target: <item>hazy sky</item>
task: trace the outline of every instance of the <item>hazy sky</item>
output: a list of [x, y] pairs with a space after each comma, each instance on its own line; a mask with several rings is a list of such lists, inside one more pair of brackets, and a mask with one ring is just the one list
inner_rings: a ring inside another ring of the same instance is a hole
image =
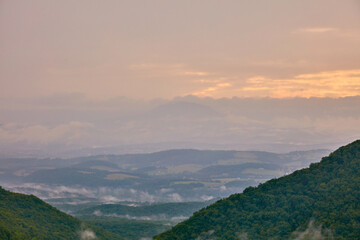
[[[141, 150], [182, 147], [195, 148], [260, 149], [282, 151], [336, 146], [360, 137], [360, 111], [360, 23], [360, 0], [354, 0], [122, 0], [95, 1], [91, 0], [0, 0], [0, 152], [11, 150], [16, 153], [36, 149], [52, 152], [68, 149], [105, 147], [129, 152], [132, 145]], [[144, 144], [159, 144], [148, 149]]]
[[333, 97], [360, 95], [360, 0], [257, 0], [175, 0], [115, 0], [99, 1], [85, 0], [79, 1], [31, 0], [0, 0], [0, 95], [4, 98], [35, 97], [69, 93], [80, 93], [91, 99], [107, 99], [122, 96], [139, 99], [166, 98], [189, 95], [219, 97], [294, 97], [328, 96]]

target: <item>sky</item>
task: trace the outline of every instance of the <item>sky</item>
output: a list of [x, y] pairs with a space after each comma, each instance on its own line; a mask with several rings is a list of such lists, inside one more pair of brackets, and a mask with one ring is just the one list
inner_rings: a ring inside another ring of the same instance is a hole
[[[358, 112], [356, 105], [360, 91], [360, 2], [356, 0], [266, 0], [178, 0], [174, 1], [160, 0], [103, 1], [83, 0], [76, 1], [32, 0], [0, 0], [0, 149], [42, 149], [54, 146], [65, 148], [78, 144], [82, 148], [101, 146], [129, 149], [129, 145], [151, 151], [159, 148], [147, 148], [148, 144], [175, 142], [162, 147], [196, 147], [211, 148], [215, 146], [242, 149], [255, 148], [280, 151], [271, 147], [273, 142], [285, 143], [294, 142], [294, 146], [317, 146], [330, 147], [357, 137], [360, 133], [354, 130], [360, 121], [358, 115], [340, 115], [331, 107], [335, 104], [341, 109], [348, 109], [350, 103], [354, 113]], [[275, 119], [277, 115], [270, 113], [262, 118], [254, 117], [246, 105], [246, 101], [261, 101], [255, 106], [259, 112], [279, 108], [287, 119], [265, 124], [268, 119]], [[176, 119], [177, 126], [184, 126], [184, 131], [175, 131], [171, 115], [166, 120], [157, 118], [172, 111], [172, 104], [181, 112], [190, 107], [189, 112]], [[296, 107], [302, 118], [292, 118], [290, 108], [284, 108], [286, 104]], [[328, 111], [327, 115], [309, 112], [305, 108], [313, 103], [318, 111]], [[193, 111], [204, 111], [204, 118], [195, 124]], [[316, 136], [304, 136], [299, 134], [307, 126]], [[307, 99], [296, 105], [291, 99]], [[281, 137], [273, 132], [273, 125], [281, 132]], [[244, 113], [235, 113], [240, 103]], [[242, 138], [244, 132], [255, 139]], [[285, 146], [283, 150], [292, 150], [297, 148]], [[323, 125], [328, 126], [328, 130], [319, 130]], [[231, 132], [229, 125], [240, 132]], [[324, 99], [324, 105], [319, 104], [320, 99]]]

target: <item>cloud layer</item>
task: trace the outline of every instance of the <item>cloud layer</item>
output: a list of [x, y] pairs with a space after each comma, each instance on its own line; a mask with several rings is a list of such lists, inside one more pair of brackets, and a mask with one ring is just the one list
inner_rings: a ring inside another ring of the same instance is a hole
[[[360, 123], [359, 97], [334, 98], [248, 98], [217, 99], [188, 96], [168, 101], [164, 100], [149, 102], [145, 101], [141, 102], [127, 99], [101, 102], [80, 98], [69, 103], [60, 101], [59, 95], [56, 101], [27, 101], [26, 105], [14, 103], [14, 109], [0, 108], [3, 121], [0, 127], [0, 147], [2, 156], [75, 156], [91, 154], [149, 152], [173, 148], [228, 149], [239, 150], [247, 150], [251, 149], [284, 152], [294, 150], [304, 150], [318, 148], [334, 148], [360, 137], [360, 133], [357, 129]], [[321, 82], [324, 74], [304, 75], [295, 78], [305, 82], [309, 78], [318, 78]], [[344, 73], [331, 72], [331, 77], [343, 77]], [[254, 80], [250, 83], [257, 89], [257, 82], [262, 80]], [[37, 109], [35, 113], [29, 114], [28, 108]], [[292, 89], [287, 89], [287, 94], [293, 94]], [[348, 71], [345, 76], [351, 76]], [[333, 85], [328, 83], [329, 88]]]
[[211, 85], [202, 90], [190, 93], [193, 95], [203, 97], [214, 97], [218, 98], [232, 96], [262, 98], [266, 97], [273, 98], [291, 98], [298, 97], [302, 98], [321, 97], [342, 98], [340, 97], [356, 96], [360, 96], [360, 69], [354, 69], [352, 70], [343, 70], [320, 72], [296, 75], [289, 78], [274, 78], [263, 76], [256, 76], [248, 78], [245, 82], [239, 80], [226, 77], [219, 78], [218, 81], [204, 80], [202, 81], [208, 85]]

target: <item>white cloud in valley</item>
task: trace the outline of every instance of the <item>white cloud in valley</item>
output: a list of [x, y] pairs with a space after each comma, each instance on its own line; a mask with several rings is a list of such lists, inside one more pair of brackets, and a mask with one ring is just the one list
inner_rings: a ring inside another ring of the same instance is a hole
[[80, 240], [90, 240], [97, 239], [96, 236], [96, 234], [90, 229], [85, 229], [86, 230], [82, 230], [80, 233]]

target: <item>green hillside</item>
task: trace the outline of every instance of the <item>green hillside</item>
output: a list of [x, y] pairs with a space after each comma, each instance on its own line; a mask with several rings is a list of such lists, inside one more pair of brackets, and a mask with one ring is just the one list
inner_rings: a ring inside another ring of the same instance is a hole
[[77, 219], [60, 211], [44, 202], [35, 196], [15, 193], [10, 192], [0, 187], [0, 240], [50, 240], [95, 239], [122, 239], [118, 235], [107, 232], [97, 227], [87, 226]]
[[332, 153], [328, 157], [324, 157], [320, 163], [311, 164], [309, 168], [297, 171], [290, 175], [271, 180], [255, 188], [250, 186], [241, 194], [235, 194], [212, 205], [196, 213], [189, 219], [177, 225], [165, 233], [159, 235], [154, 239], [182, 240], [219, 239], [223, 240], [234, 239], [317, 239], [359, 239], [360, 233], [360, 139]]

